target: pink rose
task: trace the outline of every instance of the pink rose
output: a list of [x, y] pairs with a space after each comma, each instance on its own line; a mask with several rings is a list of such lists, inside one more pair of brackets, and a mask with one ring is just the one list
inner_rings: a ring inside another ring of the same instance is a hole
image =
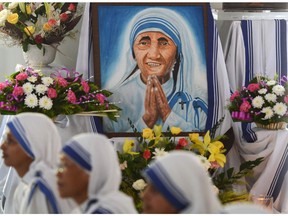
[[244, 101], [241, 105], [240, 107], [240, 111], [244, 112], [248, 112], [251, 107], [250, 103], [248, 101]]
[[16, 80], [22, 81], [20, 80], [26, 80], [28, 76], [27, 74], [22, 72], [23, 73], [19, 73], [16, 77]]
[[247, 89], [251, 92], [253, 92], [260, 89], [260, 87], [258, 83], [252, 83], [248, 85]]
[[7, 86], [6, 82], [2, 82], [1, 84], [0, 82], [0, 91], [4, 90]]
[[75, 11], [76, 10], [76, 6], [73, 4], [71, 2], [68, 8], [69, 11]]
[[50, 99], [55, 98], [57, 97], [57, 91], [55, 89], [51, 88], [49, 88], [47, 93], [49, 98], [52, 98]]
[[61, 22], [66, 22], [68, 20], [69, 16], [65, 13], [61, 13], [59, 16]]
[[66, 87], [68, 84], [68, 83], [63, 77], [59, 77], [58, 76], [57, 81], [60, 86]]
[[288, 96], [287, 94], [284, 98], [284, 101], [287, 105], [288, 103]]
[[76, 99], [77, 101], [75, 93], [71, 90], [68, 90], [67, 99], [70, 103], [75, 104], [76, 104]]
[[106, 98], [103, 94], [99, 93], [100, 94], [96, 94], [96, 99], [101, 103], [99, 104], [104, 104], [106, 99]]
[[188, 143], [188, 140], [184, 138], [180, 138], [178, 142], [178, 145], [183, 146], [181, 147], [185, 147]]
[[15, 96], [20, 96], [24, 94], [24, 91], [22, 87], [16, 87], [18, 86], [14, 87], [13, 93], [11, 93]]
[[231, 102], [234, 101], [235, 98], [239, 96], [240, 96], [239, 90], [238, 92], [237, 90], [231, 95], [230, 100]]
[[49, 19], [48, 22], [48, 24], [52, 27], [56, 25], [57, 23], [58, 22], [54, 19]]
[[90, 88], [87, 82], [86, 81], [82, 81], [81, 84], [85, 93], [88, 93], [90, 89]]

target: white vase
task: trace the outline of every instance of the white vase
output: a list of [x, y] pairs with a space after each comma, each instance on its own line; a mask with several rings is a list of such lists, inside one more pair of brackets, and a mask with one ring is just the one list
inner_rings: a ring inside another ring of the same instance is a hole
[[[23, 50], [23, 55], [26, 65], [33, 68], [43, 68], [48, 67], [50, 63], [52, 63], [55, 59], [57, 49], [57, 45], [51, 44], [53, 45], [49, 45], [43, 44], [43, 45], [42, 49], [40, 49], [35, 45], [30, 45], [29, 44], [28, 49], [25, 53]], [[43, 50], [44, 48], [45, 52]]]

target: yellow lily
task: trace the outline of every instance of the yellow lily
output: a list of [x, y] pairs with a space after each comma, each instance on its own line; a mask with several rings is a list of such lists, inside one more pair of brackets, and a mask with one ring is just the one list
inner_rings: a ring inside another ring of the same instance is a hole
[[125, 139], [123, 146], [123, 152], [126, 153], [133, 155], [136, 155], [140, 153], [137, 152], [133, 152], [132, 149], [133, 148], [135, 144], [134, 145], [134, 140]]
[[210, 135], [210, 131], [206, 131], [208, 132], [205, 134], [203, 142], [199, 140], [199, 133], [198, 135], [194, 134], [189, 134], [190, 141], [191, 140], [194, 144], [190, 147], [193, 149], [197, 149], [202, 156], [205, 155], [206, 152], [209, 144], [210, 144], [211, 140]]
[[178, 127], [171, 127], [171, 130], [170, 130], [173, 135], [178, 135], [181, 131], [182, 133], [182, 129]]
[[143, 132], [142, 135], [144, 139], [146, 139], [150, 140], [154, 139], [154, 135], [153, 130], [149, 128], [145, 128], [144, 130], [143, 128]]
[[210, 155], [208, 159], [211, 162], [215, 161], [222, 167], [224, 167], [224, 165], [226, 162], [226, 157], [223, 153], [222, 155], [222, 151], [221, 151], [224, 147], [223, 143], [219, 141], [217, 141], [212, 143], [211, 143], [208, 148], [208, 150], [210, 153]]

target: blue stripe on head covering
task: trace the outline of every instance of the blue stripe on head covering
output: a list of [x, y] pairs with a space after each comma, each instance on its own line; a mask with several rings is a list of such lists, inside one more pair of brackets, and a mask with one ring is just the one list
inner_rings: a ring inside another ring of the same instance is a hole
[[14, 117], [11, 121], [7, 123], [7, 125], [9, 128], [11, 132], [17, 140], [20, 145], [29, 156], [33, 159], [35, 158], [35, 157], [32, 151], [30, 143], [27, 138], [26, 135], [25, 129], [24, 128], [17, 117]]
[[152, 182], [151, 183], [174, 207], [180, 211], [186, 208], [189, 204], [188, 200], [184, 197], [182, 192], [176, 187], [176, 185], [171, 182], [170, 178], [164, 170], [160, 165], [161, 164], [153, 164], [155, 165], [151, 166], [145, 170], [144, 170], [143, 174], [148, 180], [148, 182]]
[[90, 171], [92, 170], [91, 159], [90, 153], [85, 150], [78, 142], [74, 141], [72, 141], [65, 145], [62, 149], [63, 152], [69, 156], [69, 157], [83, 168], [88, 171]]
[[130, 35], [130, 46], [132, 50], [135, 38], [137, 37], [139, 33], [143, 32], [143, 30], [147, 29], [147, 31], [151, 31], [152, 28], [155, 32], [155, 29], [163, 30], [162, 31], [167, 34], [167, 36], [173, 40], [177, 47], [177, 54], [179, 55], [182, 53], [181, 50], [182, 49], [180, 35], [176, 28], [169, 22], [167, 20], [157, 17], [150, 17], [139, 20], [135, 25], [134, 25]]

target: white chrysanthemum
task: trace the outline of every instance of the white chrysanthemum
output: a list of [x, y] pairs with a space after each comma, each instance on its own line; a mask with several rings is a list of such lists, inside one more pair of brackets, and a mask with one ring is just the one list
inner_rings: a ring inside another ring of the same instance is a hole
[[271, 107], [266, 107], [262, 109], [261, 112], [265, 114], [265, 117], [262, 119], [266, 120], [264, 119], [269, 119], [273, 117], [274, 115], [274, 113]]
[[11, 2], [10, 4], [9, 2], [8, 9], [10, 9], [11, 10], [17, 7], [19, 3], [17, 2]]
[[25, 94], [27, 95], [31, 94], [34, 88], [34, 84], [33, 86], [32, 84], [28, 82], [26, 83], [22, 86], [23, 89]]
[[139, 179], [135, 181], [132, 185], [132, 186], [135, 190], [139, 190], [140, 191], [144, 189], [146, 189], [144, 188], [148, 185], [147, 184], [143, 179]]
[[211, 166], [211, 164], [206, 157], [202, 156], [203, 155], [198, 155], [198, 159], [199, 158], [201, 163], [204, 167], [207, 172], [208, 170]]
[[262, 94], [266, 94], [267, 93], [267, 89], [265, 88], [263, 88], [257, 91], [259, 92], [257, 93]]
[[6, 9], [2, 9], [4, 10], [0, 11], [0, 26], [4, 26], [8, 15], [11, 14], [11, 11]]
[[277, 115], [281, 116], [285, 115], [287, 111], [287, 107], [284, 103], [280, 102], [281, 103], [276, 103], [273, 108], [273, 110]]
[[38, 104], [38, 100], [36, 95], [34, 94], [30, 94], [29, 96], [28, 94], [24, 101], [25, 105], [26, 105], [30, 108], [33, 108], [37, 106]]
[[37, 77], [35, 76], [31, 76], [27, 78], [28, 81], [32, 83], [35, 83], [37, 81]]
[[277, 96], [275, 94], [269, 93], [264, 96], [267, 101], [270, 102], [274, 102], [274, 104], [277, 100]]
[[44, 109], [49, 110], [52, 108], [53, 104], [52, 100], [48, 97], [47, 96], [43, 96], [39, 101], [39, 107]]
[[262, 107], [264, 103], [264, 99], [260, 96], [256, 96], [252, 101], [252, 106], [256, 108], [261, 108]]
[[46, 86], [48, 86], [52, 84], [53, 84], [53, 79], [50, 77], [42, 77], [41, 79], [43, 84]]
[[269, 80], [268, 82], [267, 80], [267, 85], [270, 86], [277, 84], [276, 83], [276, 81], [274, 80]]
[[280, 96], [284, 95], [285, 91], [285, 88], [281, 85], [275, 85], [272, 89], [273, 93], [277, 94], [276, 95]]
[[165, 151], [165, 148], [155, 148], [155, 151], [153, 152], [154, 156], [151, 158], [156, 158], [156, 160], [159, 156], [160, 157], [164, 156], [168, 154], [169, 153]]
[[35, 86], [37, 87], [35, 88], [37, 93], [40, 94], [45, 94], [48, 89], [47, 86], [43, 85], [44, 84], [40, 84]]

